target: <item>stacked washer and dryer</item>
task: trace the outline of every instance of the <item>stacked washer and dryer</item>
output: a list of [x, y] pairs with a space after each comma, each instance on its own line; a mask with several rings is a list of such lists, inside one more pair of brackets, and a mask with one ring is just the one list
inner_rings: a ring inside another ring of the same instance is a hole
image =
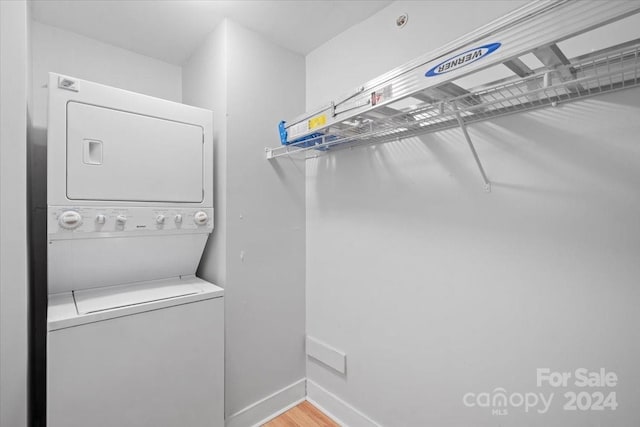
[[47, 427], [130, 427], [223, 426], [223, 354], [223, 289], [194, 276], [213, 226], [213, 163], [212, 112], [53, 73], [49, 77], [48, 167], [48, 252]]

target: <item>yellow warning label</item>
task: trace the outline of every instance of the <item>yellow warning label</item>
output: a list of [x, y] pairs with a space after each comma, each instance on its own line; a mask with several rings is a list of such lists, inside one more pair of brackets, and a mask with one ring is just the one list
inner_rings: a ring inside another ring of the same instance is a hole
[[322, 115], [316, 116], [310, 119], [309, 118], [308, 124], [309, 130], [311, 130], [322, 126], [326, 124], [326, 115]]

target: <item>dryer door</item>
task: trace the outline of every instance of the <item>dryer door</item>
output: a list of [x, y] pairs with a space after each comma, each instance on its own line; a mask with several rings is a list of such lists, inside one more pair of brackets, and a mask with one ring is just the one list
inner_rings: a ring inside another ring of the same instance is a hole
[[71, 101], [67, 105], [67, 198], [74, 200], [165, 202], [201, 202], [203, 198], [203, 129], [199, 126]]

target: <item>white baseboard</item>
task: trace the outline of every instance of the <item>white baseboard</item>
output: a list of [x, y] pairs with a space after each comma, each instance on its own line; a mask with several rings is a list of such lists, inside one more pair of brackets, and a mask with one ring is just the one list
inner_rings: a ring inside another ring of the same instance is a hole
[[225, 420], [225, 427], [256, 427], [265, 423], [291, 408], [304, 401], [306, 396], [306, 379], [303, 378], [299, 380], [229, 416]]
[[344, 427], [382, 427], [382, 426], [334, 394], [323, 388], [311, 380], [307, 379], [307, 400], [331, 418], [337, 423]]

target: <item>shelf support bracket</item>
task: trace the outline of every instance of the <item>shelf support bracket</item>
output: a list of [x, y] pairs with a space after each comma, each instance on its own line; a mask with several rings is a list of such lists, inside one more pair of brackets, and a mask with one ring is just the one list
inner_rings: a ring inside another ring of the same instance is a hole
[[472, 153], [483, 180], [484, 182], [484, 187], [486, 192], [491, 192], [491, 184], [487, 177], [478, 155], [473, 144], [466, 127], [457, 105], [454, 104], [453, 107], [454, 113], [470, 149]]
[[265, 147], [266, 159], [269, 160], [273, 159], [274, 157], [273, 153], [273, 149], [269, 148], [270, 147]]

